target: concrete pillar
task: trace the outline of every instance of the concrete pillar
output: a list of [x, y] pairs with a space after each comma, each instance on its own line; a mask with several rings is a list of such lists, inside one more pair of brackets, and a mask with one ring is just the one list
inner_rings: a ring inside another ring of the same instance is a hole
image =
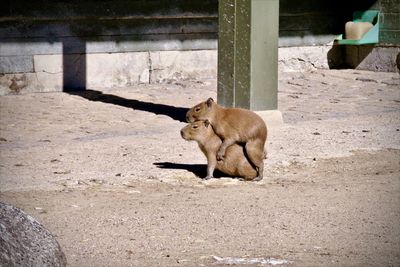
[[279, 0], [219, 0], [219, 31], [218, 54], [218, 102], [225, 107], [241, 107], [256, 111], [277, 110], [278, 60], [279, 3]]

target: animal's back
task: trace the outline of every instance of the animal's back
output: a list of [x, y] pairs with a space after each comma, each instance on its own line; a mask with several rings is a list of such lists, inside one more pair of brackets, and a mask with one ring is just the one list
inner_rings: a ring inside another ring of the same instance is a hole
[[[237, 135], [241, 142], [246, 142], [249, 140], [259, 139], [262, 140], [266, 140], [267, 136], [267, 128], [265, 122], [258, 115], [251, 111], [246, 109], [236, 108], [225, 108], [223, 112], [221, 119], [215, 124], [216, 132], [218, 132], [218, 135], [222, 137], [233, 135]], [[219, 122], [221, 125], [217, 125]]]

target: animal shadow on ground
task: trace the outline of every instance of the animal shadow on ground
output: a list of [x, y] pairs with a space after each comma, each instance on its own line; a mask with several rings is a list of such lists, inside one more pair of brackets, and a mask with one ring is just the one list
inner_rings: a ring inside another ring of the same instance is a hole
[[182, 122], [186, 122], [186, 113], [188, 110], [188, 108], [178, 107], [162, 104], [148, 102], [132, 99], [128, 99], [114, 95], [110, 94], [105, 94], [99, 91], [89, 89], [82, 91], [70, 91], [66, 93], [73, 95], [76, 95], [89, 100], [92, 101], [100, 102], [117, 105], [124, 107], [153, 113], [159, 115], [159, 114], [168, 116], [175, 120]]
[[[157, 162], [152, 164], [155, 165], [159, 168], [166, 169], [173, 169], [186, 170], [191, 172], [197, 176], [198, 177], [202, 178], [206, 177], [207, 173], [207, 165], [205, 164], [185, 164], [166, 162]], [[214, 178], [228, 177], [230, 177], [225, 174], [215, 169], [214, 174]]]

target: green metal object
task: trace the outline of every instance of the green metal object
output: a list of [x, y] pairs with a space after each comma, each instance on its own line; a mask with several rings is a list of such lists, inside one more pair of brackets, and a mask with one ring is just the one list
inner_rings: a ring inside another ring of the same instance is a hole
[[358, 11], [354, 12], [353, 17], [353, 22], [369, 22], [373, 24], [374, 25], [360, 40], [343, 39], [343, 34], [337, 37], [336, 40], [338, 40], [338, 44], [343, 45], [356, 45], [371, 44], [375, 44], [379, 43], [379, 34], [380, 16], [380, 12], [375, 10], [369, 10], [365, 11]]
[[278, 57], [279, 5], [279, 0], [219, 0], [219, 30], [218, 53], [218, 102], [222, 105], [228, 107], [240, 107], [255, 110], [272, 110], [277, 109]]

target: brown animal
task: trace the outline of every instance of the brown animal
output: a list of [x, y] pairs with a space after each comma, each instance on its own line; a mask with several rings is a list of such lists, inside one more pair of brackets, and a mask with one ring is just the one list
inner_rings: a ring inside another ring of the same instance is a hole
[[243, 146], [236, 144], [229, 146], [226, 151], [226, 155], [224, 161], [217, 161], [216, 156], [222, 142], [220, 138], [215, 134], [213, 128], [210, 126], [208, 121], [196, 121], [187, 125], [181, 130], [181, 134], [184, 139], [189, 141], [192, 140], [197, 141], [199, 147], [206, 157], [208, 162], [207, 171], [207, 176], [203, 179], [208, 179], [213, 178], [213, 173], [215, 169], [217, 169], [231, 176], [238, 177], [242, 177], [248, 180], [254, 179], [257, 175], [256, 171], [245, 156]]
[[219, 106], [211, 97], [209, 99], [193, 107], [187, 112], [186, 116], [187, 122], [193, 122], [199, 120], [208, 120], [212, 126], [216, 134], [222, 139], [222, 143], [217, 153], [217, 160], [223, 160], [227, 148], [235, 143], [244, 144], [246, 156], [248, 157], [251, 163], [255, 167], [258, 174], [256, 180], [258, 181], [263, 179], [264, 159], [264, 147], [267, 136], [267, 128], [263, 120], [258, 115], [251, 111], [245, 109], [235, 108], [226, 108]]

